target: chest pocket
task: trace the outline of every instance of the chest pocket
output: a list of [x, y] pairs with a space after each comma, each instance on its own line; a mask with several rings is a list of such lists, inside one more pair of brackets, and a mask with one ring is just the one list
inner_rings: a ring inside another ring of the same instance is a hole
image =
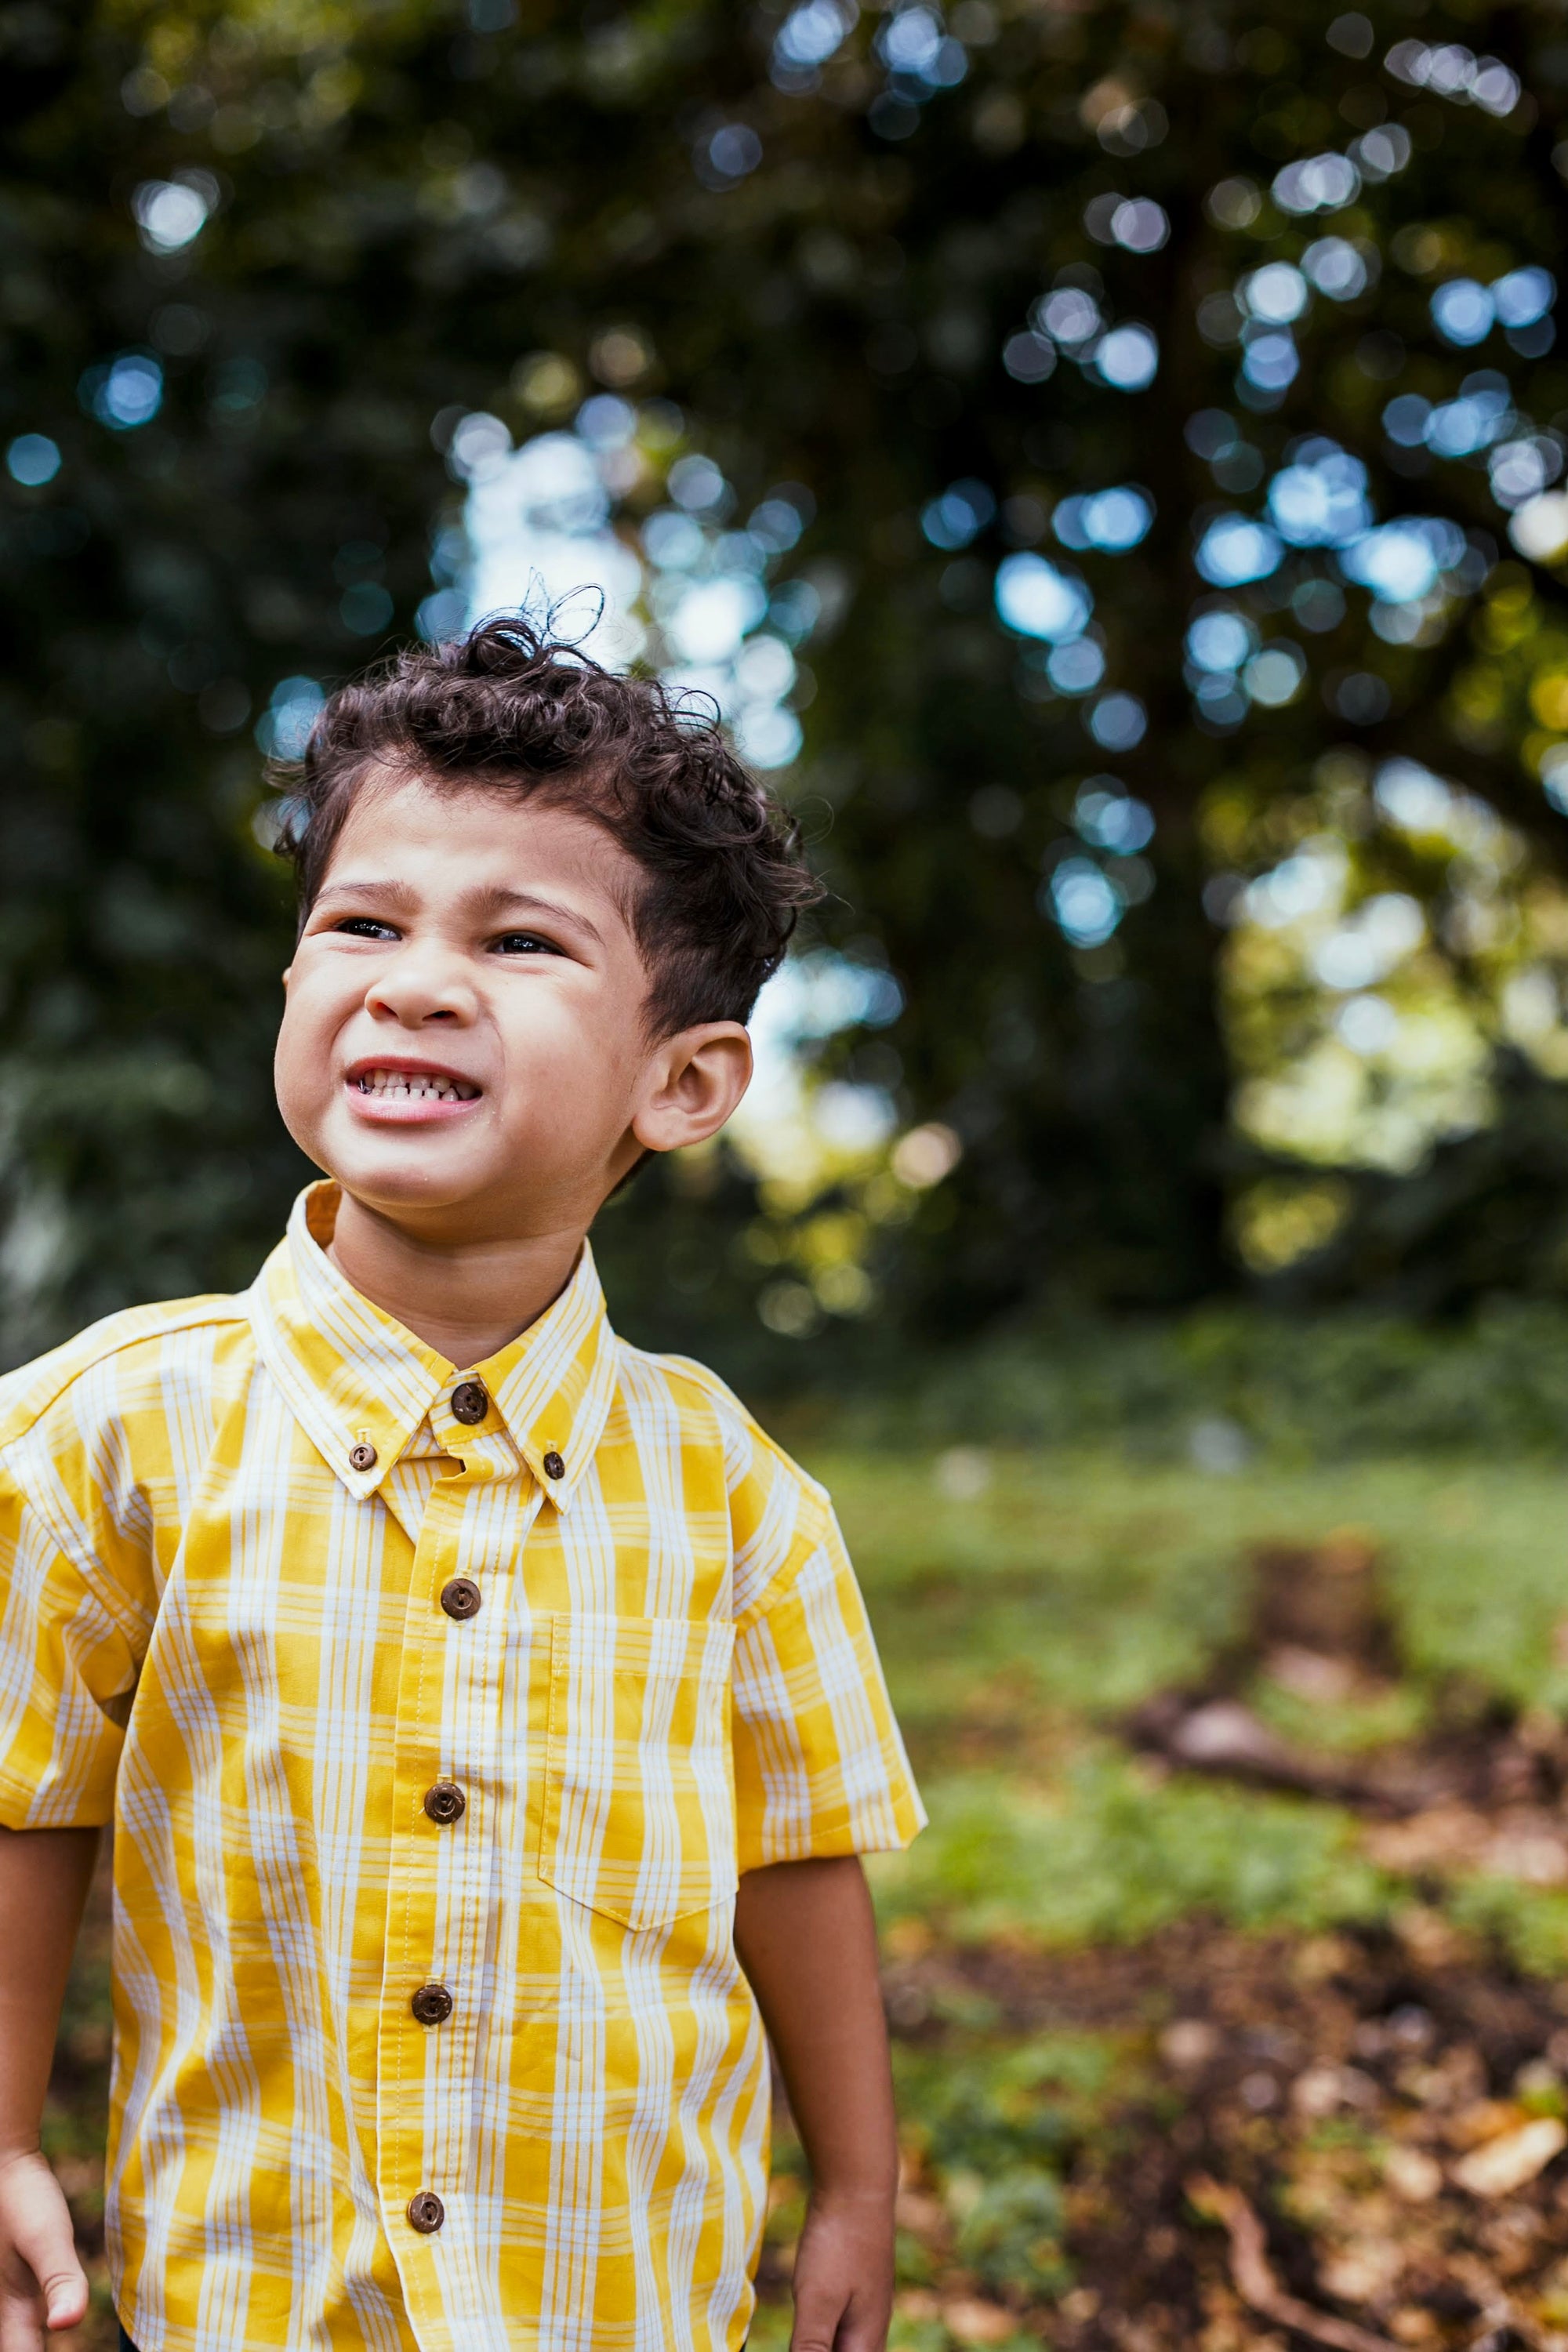
[[548, 1739], [539, 1873], [560, 1893], [633, 1929], [654, 1928], [731, 1898], [738, 1885], [730, 1715], [733, 1624], [560, 1613], [552, 1622]]

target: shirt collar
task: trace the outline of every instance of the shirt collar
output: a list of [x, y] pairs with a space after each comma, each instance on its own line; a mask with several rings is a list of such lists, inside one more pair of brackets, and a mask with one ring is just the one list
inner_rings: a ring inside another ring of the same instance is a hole
[[[537, 1321], [484, 1363], [458, 1370], [353, 1286], [325, 1253], [336, 1217], [338, 1187], [327, 1181], [308, 1186], [294, 1204], [285, 1238], [268, 1259], [248, 1296], [258, 1350], [302, 1429], [352, 1495], [374, 1493], [428, 1415], [448, 1452], [492, 1450], [498, 1420], [542, 1489], [564, 1509], [596, 1450], [613, 1399], [617, 1372], [616, 1347], [588, 1243], [566, 1287]], [[482, 1427], [465, 1426], [450, 1407], [460, 1377], [481, 1382], [491, 1402]]]

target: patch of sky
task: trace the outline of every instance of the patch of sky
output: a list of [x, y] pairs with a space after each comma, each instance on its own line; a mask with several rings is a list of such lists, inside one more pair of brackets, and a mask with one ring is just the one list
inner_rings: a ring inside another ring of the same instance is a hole
[[1446, 340], [1462, 349], [1480, 343], [1490, 331], [1496, 318], [1495, 301], [1489, 289], [1471, 278], [1457, 278], [1437, 288], [1431, 296], [1429, 307], [1434, 322]]
[[1201, 575], [1215, 587], [1231, 588], [1266, 578], [1277, 569], [1283, 556], [1283, 543], [1275, 530], [1243, 514], [1229, 511], [1213, 519], [1205, 529], [1194, 553], [1194, 563]]
[[775, 79], [784, 88], [815, 87], [817, 69], [837, 53], [857, 21], [858, 12], [852, 0], [805, 0], [790, 11], [775, 37], [773, 54]]
[[1369, 898], [1316, 945], [1310, 960], [1316, 976], [1323, 985], [1337, 992], [1362, 992], [1384, 979], [1423, 942], [1426, 933], [1426, 919], [1417, 901], [1406, 893], [1386, 892]]
[[761, 138], [749, 123], [729, 121], [701, 137], [693, 153], [693, 169], [700, 182], [714, 193], [728, 193], [760, 165], [763, 152]]
[[142, 246], [156, 255], [167, 255], [184, 249], [199, 234], [217, 205], [219, 191], [217, 181], [211, 173], [197, 170], [171, 179], [142, 182], [132, 191], [132, 208]]
[[1141, 542], [1152, 524], [1154, 509], [1150, 494], [1135, 486], [1125, 485], [1061, 499], [1052, 516], [1052, 530], [1061, 543], [1076, 551], [1094, 549], [1108, 552], [1124, 552]]
[[934, 9], [914, 2], [896, 8], [885, 20], [874, 42], [879, 55], [900, 83], [910, 80], [930, 89], [956, 87], [967, 74], [968, 59], [963, 45], [945, 32], [942, 17]]
[[1096, 860], [1086, 856], [1067, 856], [1055, 866], [1039, 892], [1041, 909], [1052, 917], [1070, 944], [1085, 950], [1102, 945], [1111, 937], [1124, 915], [1124, 898]]
[[1115, 390], [1130, 393], [1144, 390], [1153, 380], [1158, 371], [1159, 352], [1157, 338], [1150, 328], [1134, 322], [1110, 328], [1093, 348], [1093, 366], [1100, 380]]
[[994, 518], [997, 509], [994, 496], [985, 484], [973, 478], [955, 481], [937, 498], [929, 502], [921, 513], [921, 530], [930, 543], [942, 551], [955, 551], [967, 546]]
[[702, 558], [707, 543], [701, 527], [693, 517], [679, 509], [667, 507], [654, 510], [645, 520], [640, 534], [644, 553], [658, 572], [689, 572]]
[[1237, 292], [1238, 302], [1249, 317], [1277, 325], [1290, 323], [1301, 316], [1309, 302], [1309, 284], [1301, 270], [1284, 261], [1271, 261], [1247, 274], [1237, 282]]
[[1019, 635], [1058, 645], [1082, 635], [1091, 616], [1094, 600], [1087, 585], [1075, 574], [1062, 570], [1032, 551], [1023, 551], [1005, 558], [997, 571], [994, 586], [995, 608], [1004, 624]]
[[1205, 673], [1221, 676], [1237, 672], [1254, 651], [1258, 640], [1252, 625], [1238, 613], [1229, 608], [1215, 608], [1198, 614], [1189, 626], [1185, 641], [1186, 655], [1194, 667]]
[[1003, 363], [1007, 373], [1016, 381], [1033, 384], [1046, 381], [1054, 371], [1057, 363], [1056, 346], [1049, 337], [1036, 328], [1031, 328], [1015, 333], [1008, 338], [1003, 348]]
[[1455, 43], [1430, 45], [1413, 37], [1395, 42], [1384, 60], [1389, 72], [1414, 87], [1426, 89], [1455, 102], [1474, 104], [1500, 119], [1512, 111], [1522, 92], [1518, 75], [1494, 56], [1476, 57], [1467, 47]]
[[13, 439], [7, 447], [5, 460], [7, 471], [15, 481], [26, 488], [41, 487], [54, 478], [60, 469], [61, 454], [58, 444], [48, 436], [36, 433], [25, 433]]
[[1401, 1025], [1397, 1013], [1386, 999], [1373, 994], [1357, 994], [1348, 997], [1336, 1012], [1333, 1026], [1342, 1043], [1360, 1056], [1371, 1058], [1390, 1050], [1399, 1036]]
[[1088, 778], [1077, 793], [1072, 819], [1077, 831], [1091, 845], [1118, 856], [1131, 856], [1143, 849], [1153, 837], [1156, 821], [1147, 804], [1129, 793], [1117, 779], [1107, 774]]
[[1109, 218], [1110, 240], [1126, 250], [1142, 255], [1161, 249], [1169, 239], [1170, 220], [1163, 206], [1150, 198], [1132, 198], [1118, 201]]
[[1296, 698], [1306, 680], [1307, 666], [1301, 651], [1288, 639], [1275, 639], [1261, 648], [1247, 661], [1242, 673], [1242, 682], [1251, 700], [1266, 708], [1280, 708]]
[[1495, 371], [1482, 370], [1466, 377], [1456, 398], [1435, 406], [1417, 394], [1400, 395], [1386, 405], [1383, 419], [1384, 432], [1400, 446], [1428, 446], [1436, 455], [1451, 459], [1471, 455], [1504, 436], [1515, 424], [1511, 393], [1506, 379]]
[[302, 755], [315, 722], [326, 698], [321, 684], [312, 677], [298, 675], [285, 677], [273, 688], [268, 706], [256, 724], [255, 737], [264, 754], [283, 761], [296, 761]]
[[1366, 496], [1367, 474], [1364, 465], [1331, 440], [1315, 436], [1297, 446], [1289, 463], [1274, 476], [1268, 493], [1268, 515], [1279, 537], [1294, 546], [1343, 546], [1368, 529], [1373, 516]]
[[1345, 154], [1331, 152], [1289, 163], [1275, 176], [1271, 191], [1277, 205], [1285, 212], [1296, 215], [1339, 210], [1353, 202], [1361, 188], [1361, 175], [1355, 163]]
[[1568, 815], [1568, 745], [1559, 744], [1550, 748], [1542, 757], [1541, 763], [1541, 778], [1544, 793], [1552, 805], [1561, 814]]
[[1339, 844], [1315, 844], [1298, 850], [1268, 872], [1249, 883], [1242, 895], [1243, 910], [1249, 920], [1266, 929], [1282, 929], [1330, 908], [1339, 902], [1347, 868], [1346, 856]]
[[1492, 496], [1505, 510], [1515, 510], [1546, 488], [1563, 471], [1563, 454], [1562, 446], [1552, 434], [1499, 443], [1489, 454], [1489, 471]]
[[1382, 604], [1406, 604], [1431, 593], [1441, 573], [1459, 564], [1467, 552], [1466, 538], [1458, 526], [1440, 517], [1404, 517], [1378, 526], [1339, 551], [1337, 561], [1345, 577], [1366, 588]]
[[132, 431], [152, 421], [163, 404], [163, 377], [161, 362], [148, 352], [130, 352], [87, 369], [79, 380], [79, 394], [82, 406], [101, 424], [115, 431]]
[[637, 466], [638, 412], [617, 395], [603, 394], [584, 403], [572, 428], [537, 434], [514, 449], [503, 422], [481, 412], [459, 419], [447, 444], [448, 468], [467, 488], [460, 559], [443, 546], [437, 590], [420, 608], [419, 626], [431, 640], [453, 635], [488, 613], [521, 610], [612, 667], [623, 667], [650, 651], [641, 605], [659, 632], [652, 652], [678, 697], [709, 698], [731, 726], [742, 754], [760, 767], [785, 766], [801, 749], [800, 720], [784, 703], [796, 677], [792, 645], [808, 635], [820, 611], [819, 593], [805, 582], [787, 583], [771, 599], [765, 575], [770, 560], [796, 542], [813, 508], [800, 485], [780, 485], [757, 504], [744, 530], [722, 528], [736, 508], [733, 490], [711, 458], [689, 452], [669, 467], [667, 504], [649, 514], [639, 533], [642, 557], [611, 528], [616, 498]]
[[1530, 265], [1511, 270], [1491, 282], [1490, 289], [1498, 320], [1507, 329], [1531, 326], [1543, 318], [1554, 302], [1557, 288], [1552, 273], [1541, 266]]
[[1495, 812], [1479, 797], [1456, 789], [1418, 761], [1401, 756], [1384, 762], [1376, 772], [1373, 787], [1373, 803], [1382, 819], [1412, 837], [1438, 837], [1468, 851], [1479, 852], [1496, 845], [1503, 828]]
[[1413, 150], [1410, 135], [1402, 124], [1391, 122], [1373, 128], [1350, 143], [1350, 159], [1363, 179], [1376, 184], [1394, 176], [1408, 164]]
[[1368, 261], [1355, 246], [1339, 236], [1330, 236], [1311, 243], [1301, 257], [1300, 268], [1317, 291], [1335, 301], [1352, 301], [1366, 289], [1370, 276]]
[[1086, 635], [1054, 646], [1046, 662], [1046, 676], [1058, 692], [1073, 698], [1092, 691], [1104, 677], [1106, 663], [1103, 650], [1092, 635]]
[[897, 1123], [896, 1107], [885, 1088], [838, 1082], [812, 1090], [808, 1072], [816, 1048], [849, 1028], [884, 1028], [899, 1017], [904, 1002], [898, 982], [889, 971], [838, 951], [819, 949], [791, 956], [762, 991], [749, 1024], [755, 1066], [752, 1083], [731, 1128], [742, 1152], [763, 1174], [811, 1176], [821, 1169], [824, 1150], [862, 1152], [884, 1143]]
[[1091, 292], [1079, 286], [1061, 286], [1039, 299], [1031, 313], [1031, 324], [1068, 352], [1076, 353], [1080, 348], [1090, 343], [1102, 329], [1103, 318], [1100, 304]]
[[1136, 696], [1120, 689], [1102, 697], [1087, 710], [1086, 722], [1092, 739], [1105, 750], [1114, 753], [1129, 751], [1141, 742], [1148, 726], [1145, 707]]
[[1288, 388], [1300, 371], [1300, 357], [1294, 340], [1288, 328], [1267, 326], [1249, 320], [1242, 331], [1243, 352], [1240, 373], [1244, 382], [1264, 394], [1279, 394]]

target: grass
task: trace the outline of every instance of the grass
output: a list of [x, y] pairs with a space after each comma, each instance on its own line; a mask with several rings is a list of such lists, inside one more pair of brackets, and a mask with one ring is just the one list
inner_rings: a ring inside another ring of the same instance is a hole
[[[1245, 1622], [1251, 1549], [1272, 1542], [1311, 1543], [1352, 1527], [1376, 1541], [1398, 1630], [1402, 1678], [1378, 1700], [1308, 1705], [1270, 1688], [1262, 1705], [1286, 1734], [1344, 1750], [1412, 1735], [1437, 1713], [1475, 1712], [1499, 1699], [1515, 1707], [1568, 1710], [1568, 1612], [1563, 1476], [1540, 1464], [1443, 1465], [1418, 1459], [1305, 1470], [1259, 1464], [1223, 1477], [1184, 1465], [1137, 1464], [1110, 1450], [1039, 1455], [966, 1450], [942, 1455], [822, 1454], [810, 1465], [832, 1489], [871, 1608], [889, 1679], [933, 1821], [910, 1853], [873, 1866], [879, 1903], [889, 1922], [916, 1918], [963, 1941], [1005, 1934], [1049, 1944], [1133, 1941], [1194, 1910], [1251, 1927], [1313, 1928], [1384, 1918], [1412, 1898], [1412, 1888], [1359, 1854], [1356, 1824], [1331, 1805], [1194, 1780], [1155, 1780], [1107, 1736], [1125, 1712], [1164, 1685], [1199, 1679]], [[1477, 1879], [1451, 1897], [1465, 1924], [1500, 1935], [1528, 1966], [1554, 1967], [1568, 1954], [1568, 1895]]]
[[[1416, 1460], [1286, 1471], [1260, 1465], [1224, 1477], [1177, 1465], [1142, 1465], [1111, 1450], [1047, 1455], [814, 1455], [809, 1465], [831, 1488], [872, 1610], [885, 1662], [906, 1727], [935, 1763], [963, 1724], [984, 1718], [1000, 1677], [1024, 1702], [1103, 1720], [1164, 1684], [1196, 1672], [1239, 1624], [1248, 1548], [1270, 1540], [1313, 1542], [1348, 1526], [1368, 1530], [1385, 1550], [1409, 1679], [1418, 1690], [1463, 1675], [1519, 1704], [1568, 1708], [1568, 1654], [1557, 1654], [1552, 1636], [1568, 1617], [1564, 1475], [1533, 1463], [1453, 1467]], [[984, 1491], [960, 1499], [942, 1491], [954, 1480], [986, 1478]]]

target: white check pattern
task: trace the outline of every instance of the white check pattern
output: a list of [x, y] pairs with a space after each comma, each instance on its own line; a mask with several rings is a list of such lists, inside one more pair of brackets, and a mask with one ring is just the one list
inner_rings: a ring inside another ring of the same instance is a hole
[[[477, 1427], [453, 1415], [454, 1369], [351, 1288], [325, 1255], [336, 1194], [314, 1186], [251, 1291], [117, 1316], [0, 1384], [0, 1822], [11, 1827], [115, 1822], [115, 2047], [109, 2228], [119, 2310], [142, 2352], [733, 2352], [745, 2337], [765, 2185], [768, 2095], [763, 2035], [731, 1941], [737, 1874], [773, 1861], [902, 1845], [922, 1821], [858, 1591], [826, 1498], [701, 1367], [631, 1349], [609, 1330], [590, 1255], [541, 1322], [475, 1372], [491, 1402]], [[439, 1598], [458, 1577], [479, 1587], [478, 1612], [454, 1618]], [[421, 2024], [410, 1998], [432, 1985], [451, 1995], [450, 2015]], [[460, 1818], [433, 1820], [424, 1799], [442, 1780], [462, 1792]], [[440, 2226], [420, 2233], [409, 2200], [433, 2190]]]

